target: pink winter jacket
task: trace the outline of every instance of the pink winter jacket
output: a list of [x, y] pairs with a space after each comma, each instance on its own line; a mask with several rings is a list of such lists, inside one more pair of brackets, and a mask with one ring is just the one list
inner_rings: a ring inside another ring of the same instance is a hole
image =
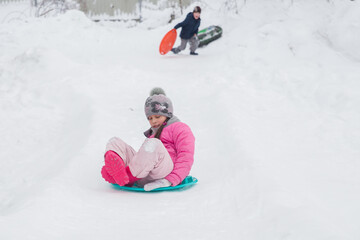
[[[175, 186], [181, 183], [189, 173], [191, 169], [194, 159], [195, 138], [189, 126], [184, 123], [180, 122], [175, 122], [165, 127], [162, 132], [160, 139], [163, 144], [169, 153], [171, 158], [174, 163], [174, 167], [172, 172], [164, 178], [172, 183], [172, 186]], [[155, 135], [147, 136], [148, 137], [153, 138]]]

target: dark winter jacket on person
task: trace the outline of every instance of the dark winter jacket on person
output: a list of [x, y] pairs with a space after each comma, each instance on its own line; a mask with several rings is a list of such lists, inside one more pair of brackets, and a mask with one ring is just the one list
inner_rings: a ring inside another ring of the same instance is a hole
[[186, 19], [182, 22], [177, 24], [174, 28], [177, 29], [181, 27], [182, 27], [181, 34], [180, 32], [180, 37], [183, 39], [189, 39], [195, 36], [193, 35], [198, 33], [198, 29], [200, 25], [201, 19], [195, 19], [192, 12], [190, 12], [189, 14], [188, 12]]

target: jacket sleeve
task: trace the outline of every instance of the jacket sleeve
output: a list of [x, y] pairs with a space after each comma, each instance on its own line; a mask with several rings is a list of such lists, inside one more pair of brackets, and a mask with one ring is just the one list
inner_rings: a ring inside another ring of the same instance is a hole
[[174, 167], [172, 172], [164, 178], [172, 183], [172, 186], [175, 186], [181, 183], [188, 175], [190, 171], [193, 164], [194, 158], [195, 138], [190, 128], [185, 124], [181, 128], [175, 128], [173, 134], [175, 149], [176, 147], [177, 156], [174, 162]]
[[197, 35], [199, 30], [200, 22], [200, 20], [197, 24], [196, 29], [194, 33], [195, 34]]
[[188, 15], [187, 16], [184, 21], [177, 24], [177, 26], [176, 24], [174, 28], [177, 29], [184, 26], [184, 25], [188, 24], [189, 20], [190, 22], [190, 17], [192, 16]]

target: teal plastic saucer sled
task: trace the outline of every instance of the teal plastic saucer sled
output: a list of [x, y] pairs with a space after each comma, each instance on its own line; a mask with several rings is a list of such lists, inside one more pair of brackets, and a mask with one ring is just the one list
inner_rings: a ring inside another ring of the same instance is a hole
[[117, 184], [111, 184], [115, 187], [114, 188], [127, 191], [147, 192], [169, 191], [183, 189], [183, 188], [187, 188], [197, 183], [198, 181], [198, 179], [194, 177], [190, 176], [187, 176], [182, 182], [182, 183], [176, 186], [172, 187], [168, 187], [158, 188], [151, 191], [145, 191], [144, 188], [138, 187], [135, 185], [132, 187], [120, 186]]

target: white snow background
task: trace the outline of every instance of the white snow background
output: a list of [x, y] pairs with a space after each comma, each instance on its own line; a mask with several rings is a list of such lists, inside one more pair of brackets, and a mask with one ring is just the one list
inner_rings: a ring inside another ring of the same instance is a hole
[[[201, 29], [210, 25], [220, 25], [224, 31], [222, 38], [199, 50], [199, 56], [189, 56], [188, 48], [178, 55], [159, 55], [158, 48], [162, 37], [192, 9], [193, 5], [169, 25], [162, 12], [154, 13], [141, 24], [93, 22], [82, 13], [74, 10], [52, 18], [8, 17], [15, 10], [27, 12], [29, 2], [0, 5], [0, 240], [26, 239], [222, 239], [270, 240], [274, 239], [309, 240], [360, 240], [360, 1], [291, 0], [251, 0], [240, 6], [238, 14], [225, 11], [223, 1], [201, 2], [203, 8]], [[120, 192], [103, 180], [100, 174], [106, 141], [114, 136], [120, 137], [137, 149], [144, 140], [143, 133], [149, 126], [142, 109], [151, 88], [161, 86], [173, 102], [176, 116], [191, 127], [196, 137], [195, 161], [191, 174], [199, 179], [199, 183], [186, 191], [151, 193]]]

